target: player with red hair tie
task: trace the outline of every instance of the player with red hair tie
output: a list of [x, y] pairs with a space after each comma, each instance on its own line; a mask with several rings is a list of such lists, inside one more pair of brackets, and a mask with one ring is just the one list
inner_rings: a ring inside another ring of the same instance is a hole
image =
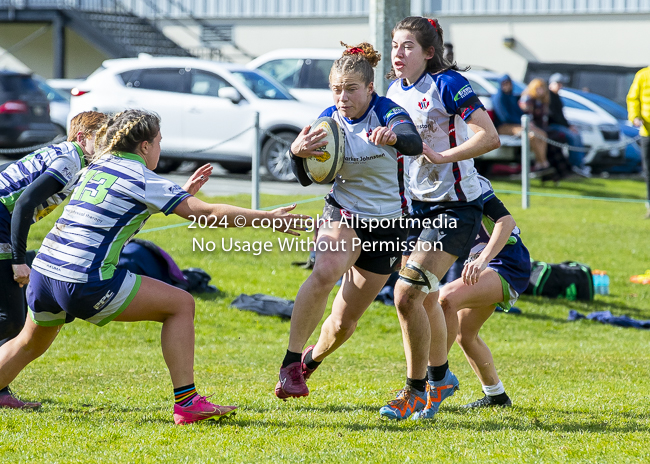
[[[307, 396], [309, 392], [306, 381], [323, 360], [340, 346], [352, 335], [360, 318], [382, 288], [399, 260], [406, 232], [398, 223], [407, 210], [407, 200], [404, 196], [401, 181], [401, 155], [410, 156], [421, 154], [422, 141], [407, 112], [387, 98], [378, 96], [374, 91], [374, 67], [381, 58], [370, 44], [363, 43], [353, 47], [346, 47], [342, 57], [334, 62], [329, 78], [335, 105], [325, 110], [320, 116], [333, 118], [345, 133], [345, 160], [325, 201], [325, 205], [316, 243], [316, 258], [312, 273], [301, 287], [296, 298], [292, 315], [288, 349], [282, 362], [275, 393], [278, 398]], [[312, 182], [303, 168], [303, 158], [322, 155], [324, 131], [318, 130], [310, 133], [310, 127], [305, 127], [291, 146], [292, 167], [302, 186]], [[318, 342], [302, 351], [324, 314], [330, 292], [342, 275], [343, 281], [332, 306], [332, 312], [323, 324]], [[370, 221], [388, 220], [388, 224], [372, 228]], [[379, 249], [378, 244], [388, 245]]]
[[[438, 20], [419, 17], [408, 17], [398, 23], [392, 31], [392, 69], [389, 77], [395, 78], [386, 95], [409, 112], [424, 141], [422, 158], [405, 160], [405, 182], [408, 194], [412, 200], [412, 218], [420, 221], [409, 233], [409, 241], [415, 243], [414, 251], [403, 259], [403, 267], [395, 287], [395, 301], [402, 330], [407, 362], [407, 384], [398, 397], [379, 410], [381, 415], [390, 419], [425, 419], [434, 417], [442, 401], [458, 388], [458, 380], [448, 368], [446, 323], [438, 298], [439, 282], [457, 258], [467, 256], [481, 223], [482, 211], [481, 189], [472, 158], [497, 148], [500, 144], [498, 135], [488, 114], [466, 79], [457, 72], [457, 65], [445, 61], [443, 33]], [[470, 139], [469, 128], [474, 134]]]

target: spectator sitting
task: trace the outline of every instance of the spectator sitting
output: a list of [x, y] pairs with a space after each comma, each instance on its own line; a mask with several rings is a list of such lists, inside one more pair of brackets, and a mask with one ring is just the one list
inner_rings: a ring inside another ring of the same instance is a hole
[[[563, 104], [559, 95], [559, 92], [569, 81], [568, 77], [560, 73], [554, 73], [549, 80], [549, 114], [548, 118], [549, 124], [548, 128], [549, 132], [556, 132], [562, 134], [570, 146], [579, 148], [583, 147], [582, 141], [577, 129], [568, 122], [563, 113]], [[583, 159], [585, 154], [580, 151], [571, 150], [569, 153], [569, 163], [571, 164], [573, 171], [581, 175], [589, 176], [589, 171], [585, 169]]]
[[[531, 114], [534, 125], [546, 132], [548, 138], [561, 143], [565, 142], [564, 136], [560, 138], [557, 132], [549, 133], [548, 128], [550, 97], [548, 87], [544, 80], [538, 78], [532, 80], [523, 92], [519, 102], [520, 108], [526, 113]], [[555, 146], [547, 146], [546, 155], [546, 167], [552, 166], [554, 173], [552, 177], [557, 183], [570, 169], [567, 161], [560, 149]], [[551, 180], [543, 175], [542, 180]]]
[[[512, 135], [516, 136], [520, 135], [522, 128], [520, 123], [523, 112], [518, 103], [518, 97], [513, 94], [513, 87], [511, 79], [507, 74], [501, 80], [499, 89], [493, 98], [493, 105], [496, 118], [495, 124], [497, 128], [497, 132], [502, 135]], [[546, 137], [546, 132], [539, 128], [532, 122], [529, 127], [530, 129], [530, 145], [535, 157], [535, 170], [545, 169], [549, 167], [546, 154], [547, 150], [547, 144], [542, 137]], [[535, 138], [534, 133], [541, 136]]]

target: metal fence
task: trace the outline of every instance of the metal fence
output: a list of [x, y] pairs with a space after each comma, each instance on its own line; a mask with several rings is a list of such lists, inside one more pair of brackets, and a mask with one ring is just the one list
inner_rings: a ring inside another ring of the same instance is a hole
[[425, 0], [425, 12], [435, 12], [441, 15], [469, 15], [473, 16], [489, 14], [500, 15], [536, 15], [579, 14], [646, 13], [650, 13], [650, 0], [445, 0], [439, 1]]
[[61, 8], [88, 11], [109, 12], [128, 11], [140, 16], [152, 18], [184, 18], [192, 16], [206, 18], [224, 17], [229, 18], [282, 17], [363, 17], [369, 15], [369, 0], [334, 0], [330, 1], [320, 0], [0, 0], [0, 8], [33, 9], [44, 9]]
[[[163, 18], [176, 18], [180, 19], [189, 17], [206, 18], [309, 18], [336, 17], [368, 17], [370, 8], [370, 0], [0, 0], [0, 9], [9, 7], [18, 9], [37, 8], [66, 8], [87, 11], [115, 12], [128, 11], [136, 15], [154, 19]], [[411, 0], [412, 13], [434, 16], [459, 15], [463, 16], [492, 15], [514, 15], [603, 14], [622, 13], [627, 14], [650, 13], [650, 0]]]

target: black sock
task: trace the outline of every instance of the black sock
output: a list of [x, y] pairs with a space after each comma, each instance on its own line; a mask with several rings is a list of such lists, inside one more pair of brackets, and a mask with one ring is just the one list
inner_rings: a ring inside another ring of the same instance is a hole
[[297, 362], [301, 362], [302, 353], [299, 352], [297, 353], [287, 350], [285, 357], [282, 363], [282, 367], [284, 368], [288, 366], [290, 364]]
[[439, 381], [443, 380], [446, 373], [449, 367], [448, 362], [444, 362], [446, 363], [441, 366], [428, 366], [427, 370], [428, 374], [428, 381]]
[[0, 390], [0, 394], [7, 394], [11, 393], [9, 391], [9, 386], [7, 386], [1, 389]]
[[320, 362], [313, 360], [312, 354], [314, 350], [310, 350], [305, 356], [304, 362], [308, 369], [314, 370], [315, 369], [320, 365], [322, 361]]
[[426, 378], [422, 379], [417, 379], [407, 378], [407, 380], [406, 385], [420, 392], [424, 392], [426, 389], [426, 383], [427, 379]]
[[503, 393], [493, 396], [487, 395], [485, 396], [489, 396], [490, 400], [492, 403], [501, 405], [506, 403], [509, 399], [508, 395], [504, 392]]

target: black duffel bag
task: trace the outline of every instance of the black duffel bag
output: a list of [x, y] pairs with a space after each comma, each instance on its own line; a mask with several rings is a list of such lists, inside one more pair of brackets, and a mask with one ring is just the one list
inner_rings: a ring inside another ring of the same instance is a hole
[[539, 296], [544, 296], [552, 298], [561, 298], [573, 301], [578, 300], [589, 301], [594, 299], [594, 290], [592, 274], [590, 267], [581, 263], [572, 261], [568, 261], [558, 264], [550, 264], [539, 261], [531, 261], [531, 274], [528, 287], [524, 293]]

